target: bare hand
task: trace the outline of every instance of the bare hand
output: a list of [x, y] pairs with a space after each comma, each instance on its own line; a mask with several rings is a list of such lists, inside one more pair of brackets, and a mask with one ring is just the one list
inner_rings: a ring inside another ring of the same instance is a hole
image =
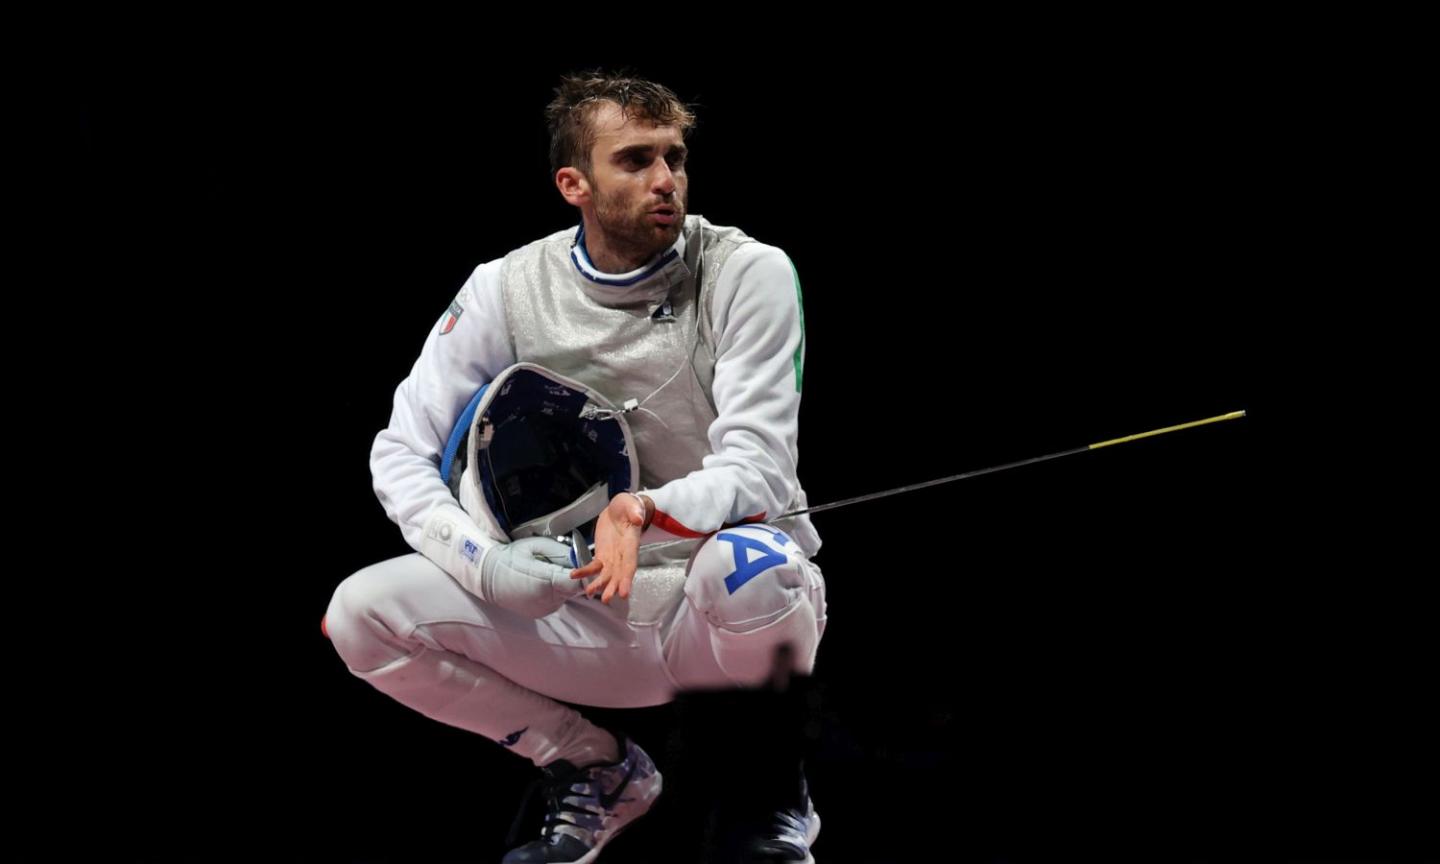
[[637, 565], [639, 542], [644, 526], [646, 509], [637, 495], [622, 493], [614, 497], [598, 518], [595, 534], [595, 555], [591, 562], [570, 573], [572, 580], [600, 574], [585, 587], [587, 597], [603, 590], [601, 600], [608, 605], [615, 594], [628, 599]]

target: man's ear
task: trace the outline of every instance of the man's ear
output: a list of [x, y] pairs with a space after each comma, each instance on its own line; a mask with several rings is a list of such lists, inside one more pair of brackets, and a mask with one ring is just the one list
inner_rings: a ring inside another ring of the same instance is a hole
[[556, 186], [563, 198], [570, 204], [579, 207], [591, 201], [591, 188], [589, 180], [579, 169], [567, 166], [558, 170], [555, 179]]

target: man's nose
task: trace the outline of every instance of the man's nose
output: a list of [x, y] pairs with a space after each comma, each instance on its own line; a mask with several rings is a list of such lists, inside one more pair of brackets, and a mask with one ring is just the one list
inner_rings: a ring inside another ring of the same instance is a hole
[[652, 175], [652, 190], [658, 194], [667, 197], [674, 194], [676, 187], [674, 175], [668, 164], [663, 160], [657, 160], [657, 167]]

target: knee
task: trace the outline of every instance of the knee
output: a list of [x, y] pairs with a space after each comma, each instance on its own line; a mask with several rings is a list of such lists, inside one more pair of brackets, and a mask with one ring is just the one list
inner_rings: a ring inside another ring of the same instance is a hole
[[742, 633], [763, 629], [794, 612], [798, 604], [809, 603], [812, 585], [802, 551], [786, 534], [768, 525], [754, 524], [725, 529], [705, 541], [692, 556], [685, 584], [686, 597], [694, 609], [704, 615], [712, 626], [731, 632]]
[[394, 656], [402, 641], [388, 624], [384, 612], [394, 588], [393, 580], [386, 578], [384, 563], [364, 568], [342, 581], [333, 594], [322, 621], [322, 629], [346, 665], [354, 671], [364, 671], [382, 665]]
[[793, 671], [808, 675], [813, 668], [823, 623], [823, 582], [791, 538], [768, 525], [748, 525], [722, 531], [705, 542], [692, 557], [685, 590], [693, 612], [704, 616], [710, 629], [710, 641], [716, 663], [734, 684], [751, 687], [766, 680], [775, 670], [776, 650], [785, 644], [789, 648]]

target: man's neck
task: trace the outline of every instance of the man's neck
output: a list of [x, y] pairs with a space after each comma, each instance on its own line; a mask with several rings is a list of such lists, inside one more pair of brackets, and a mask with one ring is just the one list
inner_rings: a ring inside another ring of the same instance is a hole
[[592, 230], [592, 226], [586, 224], [585, 239], [585, 250], [591, 264], [600, 272], [616, 274], [631, 272], [642, 267], [663, 250], [646, 250], [635, 248], [613, 247], [606, 243], [605, 239]]

